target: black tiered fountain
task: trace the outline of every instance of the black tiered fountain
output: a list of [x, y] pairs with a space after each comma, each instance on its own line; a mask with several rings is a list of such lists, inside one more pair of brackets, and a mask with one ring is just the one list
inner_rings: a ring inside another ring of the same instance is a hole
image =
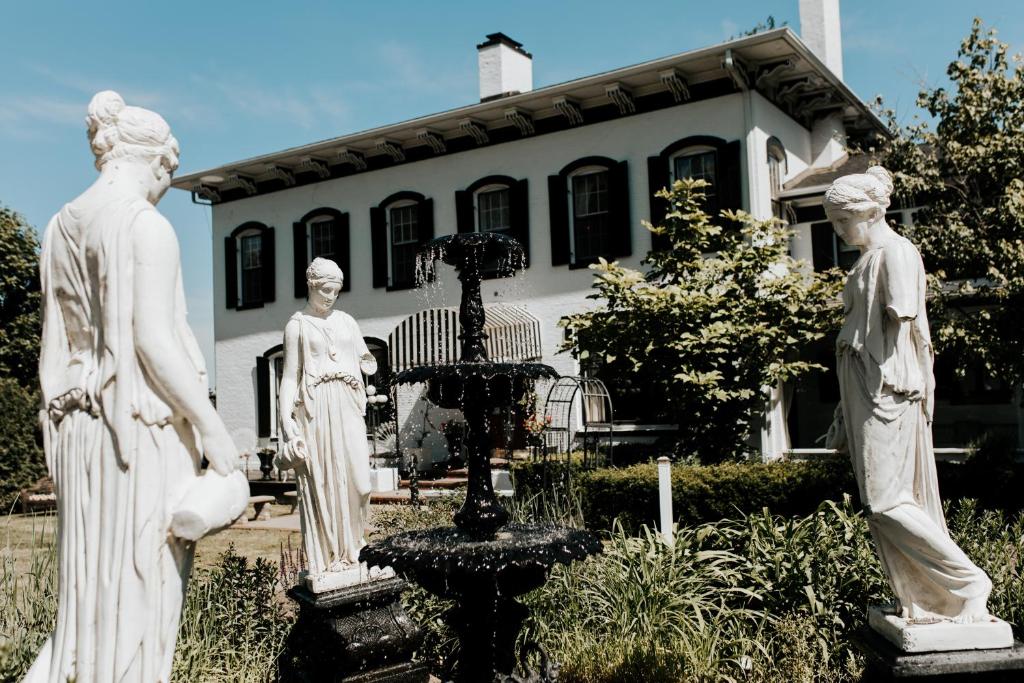
[[[418, 256], [419, 270], [430, 279], [437, 260], [454, 267], [462, 284], [460, 315], [461, 358], [454, 364], [416, 367], [402, 372], [395, 378], [400, 385], [426, 383], [428, 400], [441, 407], [462, 409], [466, 421], [469, 480], [465, 504], [454, 516], [455, 526], [401, 533], [362, 549], [360, 560], [376, 566], [389, 566], [438, 596], [457, 602], [447, 618], [461, 641], [455, 680], [461, 683], [522, 680], [513, 677], [516, 666], [515, 642], [529, 611], [515, 598], [542, 585], [554, 564], [566, 564], [601, 551], [600, 541], [589, 532], [551, 525], [508, 524], [509, 515], [493, 493], [489, 455], [490, 447], [487, 414], [491, 408], [511, 405], [523, 380], [558, 377], [554, 369], [540, 363], [505, 363], [488, 361], [485, 345], [484, 312], [480, 291], [482, 263], [495, 264], [507, 275], [523, 267], [523, 250], [516, 240], [494, 233], [469, 233], [440, 237], [424, 245]], [[530, 681], [552, 680], [545, 671], [528, 675]]]

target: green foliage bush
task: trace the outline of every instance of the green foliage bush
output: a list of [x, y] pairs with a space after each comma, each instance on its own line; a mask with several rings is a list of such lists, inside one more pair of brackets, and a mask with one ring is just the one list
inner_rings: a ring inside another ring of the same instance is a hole
[[42, 451], [36, 443], [36, 426], [38, 422], [39, 399], [37, 392], [25, 390], [14, 378], [0, 377], [0, 511], [8, 512], [14, 503], [20, 490], [30, 486], [47, 472]]
[[676, 452], [711, 463], [748, 453], [748, 436], [763, 412], [764, 389], [799, 377], [821, 367], [802, 360], [799, 352], [837, 326], [839, 310], [834, 304], [840, 286], [837, 272], [814, 273], [789, 254], [790, 231], [778, 220], [758, 221], [745, 212], [726, 212], [710, 217], [704, 210], [704, 180], [684, 179], [657, 193], [669, 207], [662, 225], [647, 227], [668, 245], [647, 254], [646, 273], [602, 260], [594, 266], [594, 309], [564, 317], [560, 322], [566, 329], [565, 349], [602, 376], [627, 386], [642, 386], [659, 419], [678, 425]]
[[[824, 499], [841, 500], [843, 495], [856, 492], [851, 468], [847, 459], [840, 457], [824, 457], [806, 462], [750, 463], [725, 463], [704, 466], [674, 465], [672, 469], [673, 511], [678, 525], [689, 526], [736, 516], [766, 508], [777, 514], [788, 515], [810, 514]], [[656, 464], [643, 464], [622, 468], [605, 468], [587, 471], [552, 463], [522, 463], [514, 471], [517, 495], [534, 496], [540, 490], [558, 490], [571, 484], [577, 490], [585, 527], [595, 530], [608, 530], [616, 519], [629, 531], [636, 531], [641, 525], [656, 523], [659, 514]]]
[[172, 680], [185, 681], [215, 681], [219, 683], [266, 683], [276, 675], [278, 658], [292, 623], [285, 611], [278, 590], [278, 567], [262, 558], [252, 562], [237, 553], [233, 545], [221, 555], [218, 565], [210, 569], [196, 571], [191, 579], [183, 610], [176, 649]]

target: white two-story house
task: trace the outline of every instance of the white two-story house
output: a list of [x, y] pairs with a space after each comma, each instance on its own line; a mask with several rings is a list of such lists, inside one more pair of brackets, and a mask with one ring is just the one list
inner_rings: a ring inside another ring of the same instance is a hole
[[[273, 444], [277, 434], [276, 395], [284, 324], [306, 297], [304, 272], [312, 257], [325, 256], [338, 262], [347, 277], [338, 306], [355, 317], [385, 372], [456, 357], [458, 288], [450, 271], [425, 290], [415, 289], [416, 249], [434, 236], [465, 231], [498, 231], [515, 237], [525, 246], [529, 265], [519, 277], [484, 282], [492, 356], [542, 360], [566, 375], [580, 372], [572, 358], [557, 351], [563, 337], [558, 319], [587, 306], [594, 275], [586, 267], [601, 256], [635, 268], [655, 244], [641, 220], [659, 221], [665, 208], [652, 194], [678, 177], [693, 176], [710, 181], [710, 209], [743, 208], [757, 217], [785, 216], [798, 228], [792, 252], [809, 261], [838, 249], [831, 233], [796, 220], [788, 196], [809, 216], [817, 199], [786, 187], [843, 165], [847, 141], [883, 134], [883, 125], [842, 80], [837, 0], [801, 0], [802, 39], [786, 27], [539, 89], [532, 88], [532, 57], [519, 43], [498, 32], [479, 45], [480, 101], [461, 108], [232, 163], [178, 177], [173, 186], [191, 193], [195, 202], [212, 204], [217, 406], [242, 452]], [[778, 392], [761, 435], [765, 456], [779, 455], [791, 446], [783, 392]], [[618, 419], [643, 420], [642, 409], [626, 404], [615, 407]]]

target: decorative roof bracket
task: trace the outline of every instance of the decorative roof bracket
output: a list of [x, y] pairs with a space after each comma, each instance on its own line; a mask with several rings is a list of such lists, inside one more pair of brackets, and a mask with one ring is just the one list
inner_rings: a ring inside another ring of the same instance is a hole
[[325, 160], [314, 157], [303, 157], [297, 165], [297, 170], [316, 173], [322, 179], [330, 178], [330, 171], [328, 163]]
[[401, 144], [395, 141], [387, 139], [379, 139], [375, 141], [375, 147], [378, 152], [388, 155], [395, 163], [405, 162], [405, 155]]
[[193, 196], [206, 200], [211, 203], [215, 203], [220, 202], [221, 196], [217, 189], [210, 186], [200, 183], [192, 186], [192, 192]]
[[348, 164], [352, 166], [358, 171], [364, 171], [368, 168], [365, 156], [362, 152], [348, 148], [341, 148], [336, 151], [336, 157], [338, 162]]
[[521, 135], [532, 135], [535, 131], [532, 118], [529, 113], [519, 108], [513, 107], [505, 110], [504, 115], [505, 120], [514, 124], [519, 131]]
[[257, 194], [257, 189], [255, 181], [251, 178], [237, 173], [229, 173], [223, 184], [221, 189], [227, 189], [238, 188], [243, 190], [248, 197]]
[[764, 66], [761, 70], [755, 81], [757, 88], [766, 92], [770, 95], [774, 95], [782, 78], [796, 67], [796, 61], [792, 58], [788, 58], [783, 61]]
[[552, 104], [553, 108], [560, 114], [566, 118], [570, 126], [579, 125], [583, 123], [583, 117], [580, 105], [576, 100], [565, 96], [553, 97]]
[[483, 145], [488, 143], [489, 139], [486, 126], [481, 122], [471, 118], [464, 118], [457, 123], [462, 133], [471, 137], [477, 145]]
[[262, 181], [279, 180], [289, 187], [295, 185], [296, 181], [293, 173], [289, 169], [277, 164], [268, 164], [265, 168], [264, 172], [256, 177], [256, 181]]
[[428, 145], [435, 154], [441, 154], [446, 152], [446, 145], [443, 135], [430, 129], [424, 128], [416, 131], [416, 138], [422, 143]]
[[659, 78], [661, 82], [672, 94], [674, 101], [678, 103], [690, 99], [687, 80], [683, 77], [677, 69], [673, 68], [659, 72]]
[[613, 83], [605, 86], [605, 93], [607, 97], [615, 103], [619, 110], [620, 115], [623, 115], [635, 113], [636, 109], [634, 100], [630, 91], [620, 83]]

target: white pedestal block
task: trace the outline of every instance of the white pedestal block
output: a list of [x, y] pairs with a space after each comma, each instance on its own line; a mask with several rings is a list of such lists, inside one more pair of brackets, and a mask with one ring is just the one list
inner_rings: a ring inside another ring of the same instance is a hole
[[381, 568], [377, 567], [369, 568], [363, 562], [358, 565], [352, 565], [343, 569], [324, 572], [315, 576], [306, 574], [300, 578], [310, 592], [317, 594], [330, 592], [361, 583], [391, 578], [395, 576], [394, 570], [389, 567]]
[[966, 624], [945, 620], [928, 623], [910, 621], [891, 613], [891, 608], [873, 606], [868, 609], [868, 619], [870, 627], [906, 653], [939, 652], [1008, 648], [1013, 646], [1013, 634], [1009, 623], [994, 617], [985, 621]]

